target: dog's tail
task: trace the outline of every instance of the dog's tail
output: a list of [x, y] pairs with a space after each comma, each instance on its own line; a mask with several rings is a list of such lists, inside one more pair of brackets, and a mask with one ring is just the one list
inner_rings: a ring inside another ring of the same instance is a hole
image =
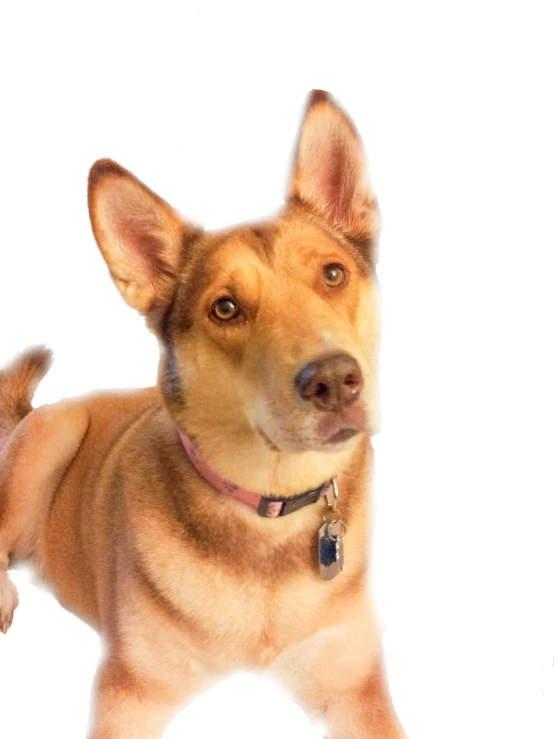
[[32, 409], [31, 401], [38, 385], [51, 366], [52, 358], [52, 352], [44, 346], [38, 346], [29, 349], [19, 355], [6, 367], [0, 371], [0, 447], [3, 439], [9, 436], [18, 424]]

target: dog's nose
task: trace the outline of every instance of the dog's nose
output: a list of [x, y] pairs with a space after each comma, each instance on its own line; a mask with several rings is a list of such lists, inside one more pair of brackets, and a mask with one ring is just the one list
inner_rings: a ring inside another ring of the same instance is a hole
[[363, 386], [363, 378], [358, 362], [350, 355], [344, 353], [314, 361], [302, 368], [295, 378], [295, 386], [301, 397], [305, 400], [310, 401], [319, 409], [326, 411], [337, 411], [356, 402]]

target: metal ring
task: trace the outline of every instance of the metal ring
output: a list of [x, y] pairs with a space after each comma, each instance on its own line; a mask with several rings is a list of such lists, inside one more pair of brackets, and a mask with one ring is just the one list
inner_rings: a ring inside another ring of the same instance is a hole
[[[329, 537], [332, 541], [340, 541], [345, 538], [347, 532], [345, 524], [342, 520], [331, 520], [327, 528], [327, 532]], [[330, 528], [335, 524], [339, 524], [339, 533], [335, 535]]]
[[329, 492], [325, 494], [325, 496], [327, 503], [327, 507], [331, 507], [334, 511], [337, 507], [339, 495], [338, 486], [334, 477], [331, 481], [332, 491], [333, 496], [331, 501], [331, 496]]

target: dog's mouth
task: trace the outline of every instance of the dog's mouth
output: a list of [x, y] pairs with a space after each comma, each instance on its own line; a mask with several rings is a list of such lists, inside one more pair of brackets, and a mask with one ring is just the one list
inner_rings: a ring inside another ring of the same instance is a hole
[[[306, 450], [328, 445], [337, 445], [348, 441], [363, 431], [363, 429], [348, 427], [344, 427], [331, 434], [328, 438], [314, 441], [313, 439], [305, 440], [300, 440], [296, 442], [296, 446], [304, 446]], [[285, 451], [273, 441], [268, 436], [261, 427], [256, 427], [256, 430], [266, 445], [271, 451], [278, 452]]]
[[299, 429], [296, 434], [289, 431], [282, 439], [275, 427], [271, 434], [260, 425], [256, 425], [256, 431], [269, 449], [276, 452], [293, 452], [329, 449], [346, 443], [367, 430], [367, 413], [360, 404], [343, 409], [340, 413], [323, 414], [309, 429]]
[[257, 432], [268, 447], [272, 451], [280, 452], [281, 450], [269, 437], [260, 426], [257, 426], [256, 429]]
[[360, 430], [355, 428], [343, 428], [332, 435], [327, 441], [327, 443], [332, 444], [336, 444], [347, 441], [352, 438], [360, 432]]
[[336, 445], [348, 441], [360, 433], [367, 429], [367, 414], [364, 408], [360, 404], [356, 404], [343, 409], [340, 413], [335, 414], [331, 414], [329, 418], [323, 418], [320, 423], [320, 434], [325, 440], [325, 444]]

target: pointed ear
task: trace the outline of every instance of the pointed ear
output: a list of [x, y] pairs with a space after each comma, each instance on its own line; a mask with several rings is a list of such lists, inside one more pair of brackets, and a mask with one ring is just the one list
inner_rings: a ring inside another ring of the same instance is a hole
[[353, 123], [326, 92], [315, 89], [310, 95], [304, 120], [300, 132], [290, 194], [291, 198], [299, 199], [315, 209], [334, 227], [356, 240], [373, 239], [377, 234], [379, 223], [377, 203], [369, 182], [363, 147]]
[[188, 237], [196, 233], [198, 229], [187, 225], [171, 207], [126, 170], [110, 160], [98, 160], [90, 170], [88, 188], [88, 200], [91, 223], [95, 238], [115, 283], [126, 302], [145, 316], [156, 307], [168, 301], [173, 293], [184, 243]]

